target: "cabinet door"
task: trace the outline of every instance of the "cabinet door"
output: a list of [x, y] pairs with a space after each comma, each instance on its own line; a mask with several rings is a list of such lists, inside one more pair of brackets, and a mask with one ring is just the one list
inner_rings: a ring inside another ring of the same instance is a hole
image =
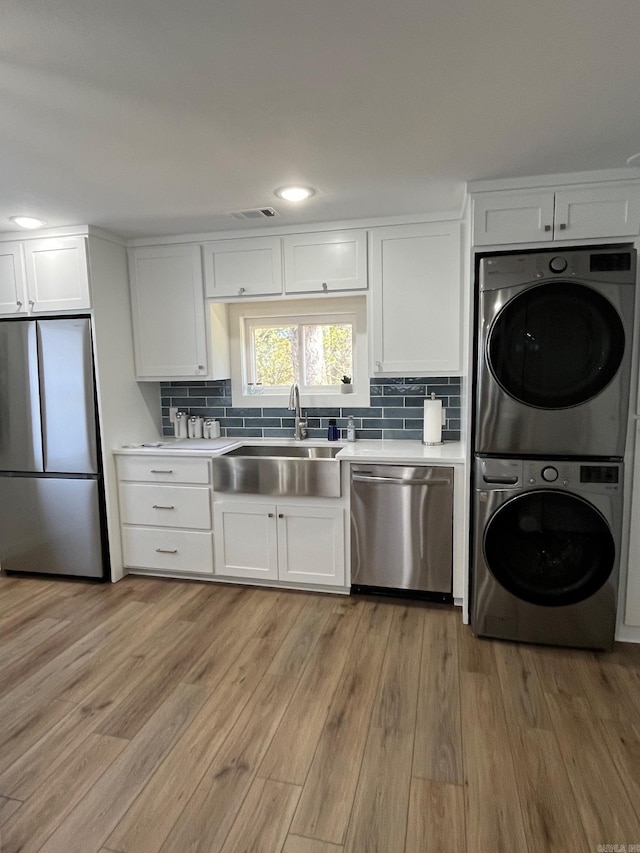
[[274, 580], [278, 578], [278, 559], [277, 532], [275, 520], [276, 506], [271, 504], [259, 504], [230, 501], [224, 501], [214, 504], [215, 560], [216, 574], [233, 577]]
[[459, 223], [445, 222], [411, 226], [397, 226], [371, 230], [372, 336], [373, 372], [408, 376], [439, 375], [458, 372], [461, 367], [461, 229]]
[[279, 237], [263, 237], [208, 242], [203, 245], [206, 295], [212, 298], [250, 298], [254, 296], [280, 294], [282, 290], [282, 273], [281, 242]]
[[51, 238], [25, 241], [24, 245], [28, 299], [31, 313], [88, 310], [91, 306], [89, 287], [86, 240], [83, 236], [77, 237]]
[[319, 584], [344, 587], [345, 577], [344, 544], [344, 517], [342, 508], [277, 505], [279, 575], [280, 580], [304, 584]]
[[640, 627], [640, 420], [636, 424], [635, 449], [631, 510], [630, 539], [628, 553], [627, 588], [626, 592], [625, 625]]
[[555, 239], [599, 239], [620, 236], [634, 236], [640, 234], [640, 193], [636, 187], [611, 186], [581, 189], [570, 189], [557, 192], [555, 202]]
[[18, 242], [10, 242], [8, 243], [0, 243], [0, 315], [10, 315], [26, 313], [27, 309], [27, 304], [25, 288], [25, 281], [24, 262], [22, 250], [22, 245]]
[[366, 231], [362, 230], [301, 234], [283, 238], [284, 251], [285, 293], [325, 292], [367, 289]]
[[514, 191], [481, 193], [474, 196], [473, 203], [473, 241], [475, 246], [549, 241], [553, 240], [554, 202], [553, 190], [532, 191]]
[[206, 375], [207, 353], [200, 248], [195, 245], [178, 245], [137, 248], [129, 251], [129, 260], [136, 372], [139, 379], [161, 379], [199, 377]]

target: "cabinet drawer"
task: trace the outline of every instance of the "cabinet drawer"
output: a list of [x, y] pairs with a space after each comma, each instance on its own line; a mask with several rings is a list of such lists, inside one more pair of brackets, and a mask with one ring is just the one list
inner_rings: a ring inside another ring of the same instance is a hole
[[122, 483], [120, 489], [120, 499], [121, 519], [124, 524], [149, 525], [164, 527], [178, 527], [211, 530], [210, 489], [201, 487], [149, 485]]
[[146, 528], [125, 528], [122, 532], [124, 563], [127, 568], [142, 568], [213, 575], [213, 535], [209, 532], [201, 532]]
[[149, 456], [117, 456], [117, 467], [119, 479], [128, 481], [209, 484], [209, 460], [204, 458], [187, 458]]

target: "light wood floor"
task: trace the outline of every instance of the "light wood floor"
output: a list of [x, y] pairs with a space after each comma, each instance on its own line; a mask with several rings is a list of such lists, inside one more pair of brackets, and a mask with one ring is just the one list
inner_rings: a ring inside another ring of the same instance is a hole
[[610, 655], [475, 640], [454, 611], [443, 607], [138, 578], [109, 586], [0, 577], [0, 833], [2, 853], [108, 853], [201, 853], [254, 851], [294, 853], [454, 853], [527, 853], [595, 851], [599, 845], [640, 844], [640, 647], [620, 646]]

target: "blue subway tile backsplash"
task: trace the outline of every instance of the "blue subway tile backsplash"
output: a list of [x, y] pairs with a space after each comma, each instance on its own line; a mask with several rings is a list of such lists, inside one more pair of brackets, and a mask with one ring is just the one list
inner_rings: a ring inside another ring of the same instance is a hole
[[[309, 437], [326, 439], [328, 418], [336, 418], [342, 438], [346, 438], [347, 415], [354, 415], [357, 438], [413, 439], [420, 440], [422, 436], [423, 400], [433, 392], [442, 401], [447, 420], [443, 430], [443, 440], [460, 440], [460, 421], [461, 377], [392, 377], [370, 379], [370, 407], [350, 407], [302, 408], [309, 419]], [[220, 421], [222, 434], [231, 437], [293, 437], [293, 420], [289, 411], [281, 408], [233, 408], [231, 398], [231, 380], [195, 381], [161, 382], [162, 429], [164, 435], [172, 436], [174, 431], [168, 417], [168, 407], [175, 406], [192, 414], [215, 418]]]

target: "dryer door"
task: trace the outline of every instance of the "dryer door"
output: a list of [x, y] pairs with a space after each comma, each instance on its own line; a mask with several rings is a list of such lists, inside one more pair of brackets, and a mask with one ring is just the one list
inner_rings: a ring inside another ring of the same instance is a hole
[[486, 359], [496, 380], [507, 394], [525, 405], [545, 409], [563, 409], [579, 405], [593, 398], [607, 386], [617, 373], [623, 358], [625, 346], [625, 331], [618, 312], [606, 298], [589, 287], [566, 281], [555, 281], [529, 288], [506, 304], [497, 316], [490, 330], [486, 346]]
[[487, 566], [495, 578], [507, 591], [526, 602], [540, 605], [557, 606], [574, 604], [589, 598], [606, 582], [615, 565], [615, 545], [611, 531], [603, 516], [592, 504], [577, 496], [560, 491], [530, 491], [514, 498], [501, 506], [489, 520], [484, 533], [484, 553]]

